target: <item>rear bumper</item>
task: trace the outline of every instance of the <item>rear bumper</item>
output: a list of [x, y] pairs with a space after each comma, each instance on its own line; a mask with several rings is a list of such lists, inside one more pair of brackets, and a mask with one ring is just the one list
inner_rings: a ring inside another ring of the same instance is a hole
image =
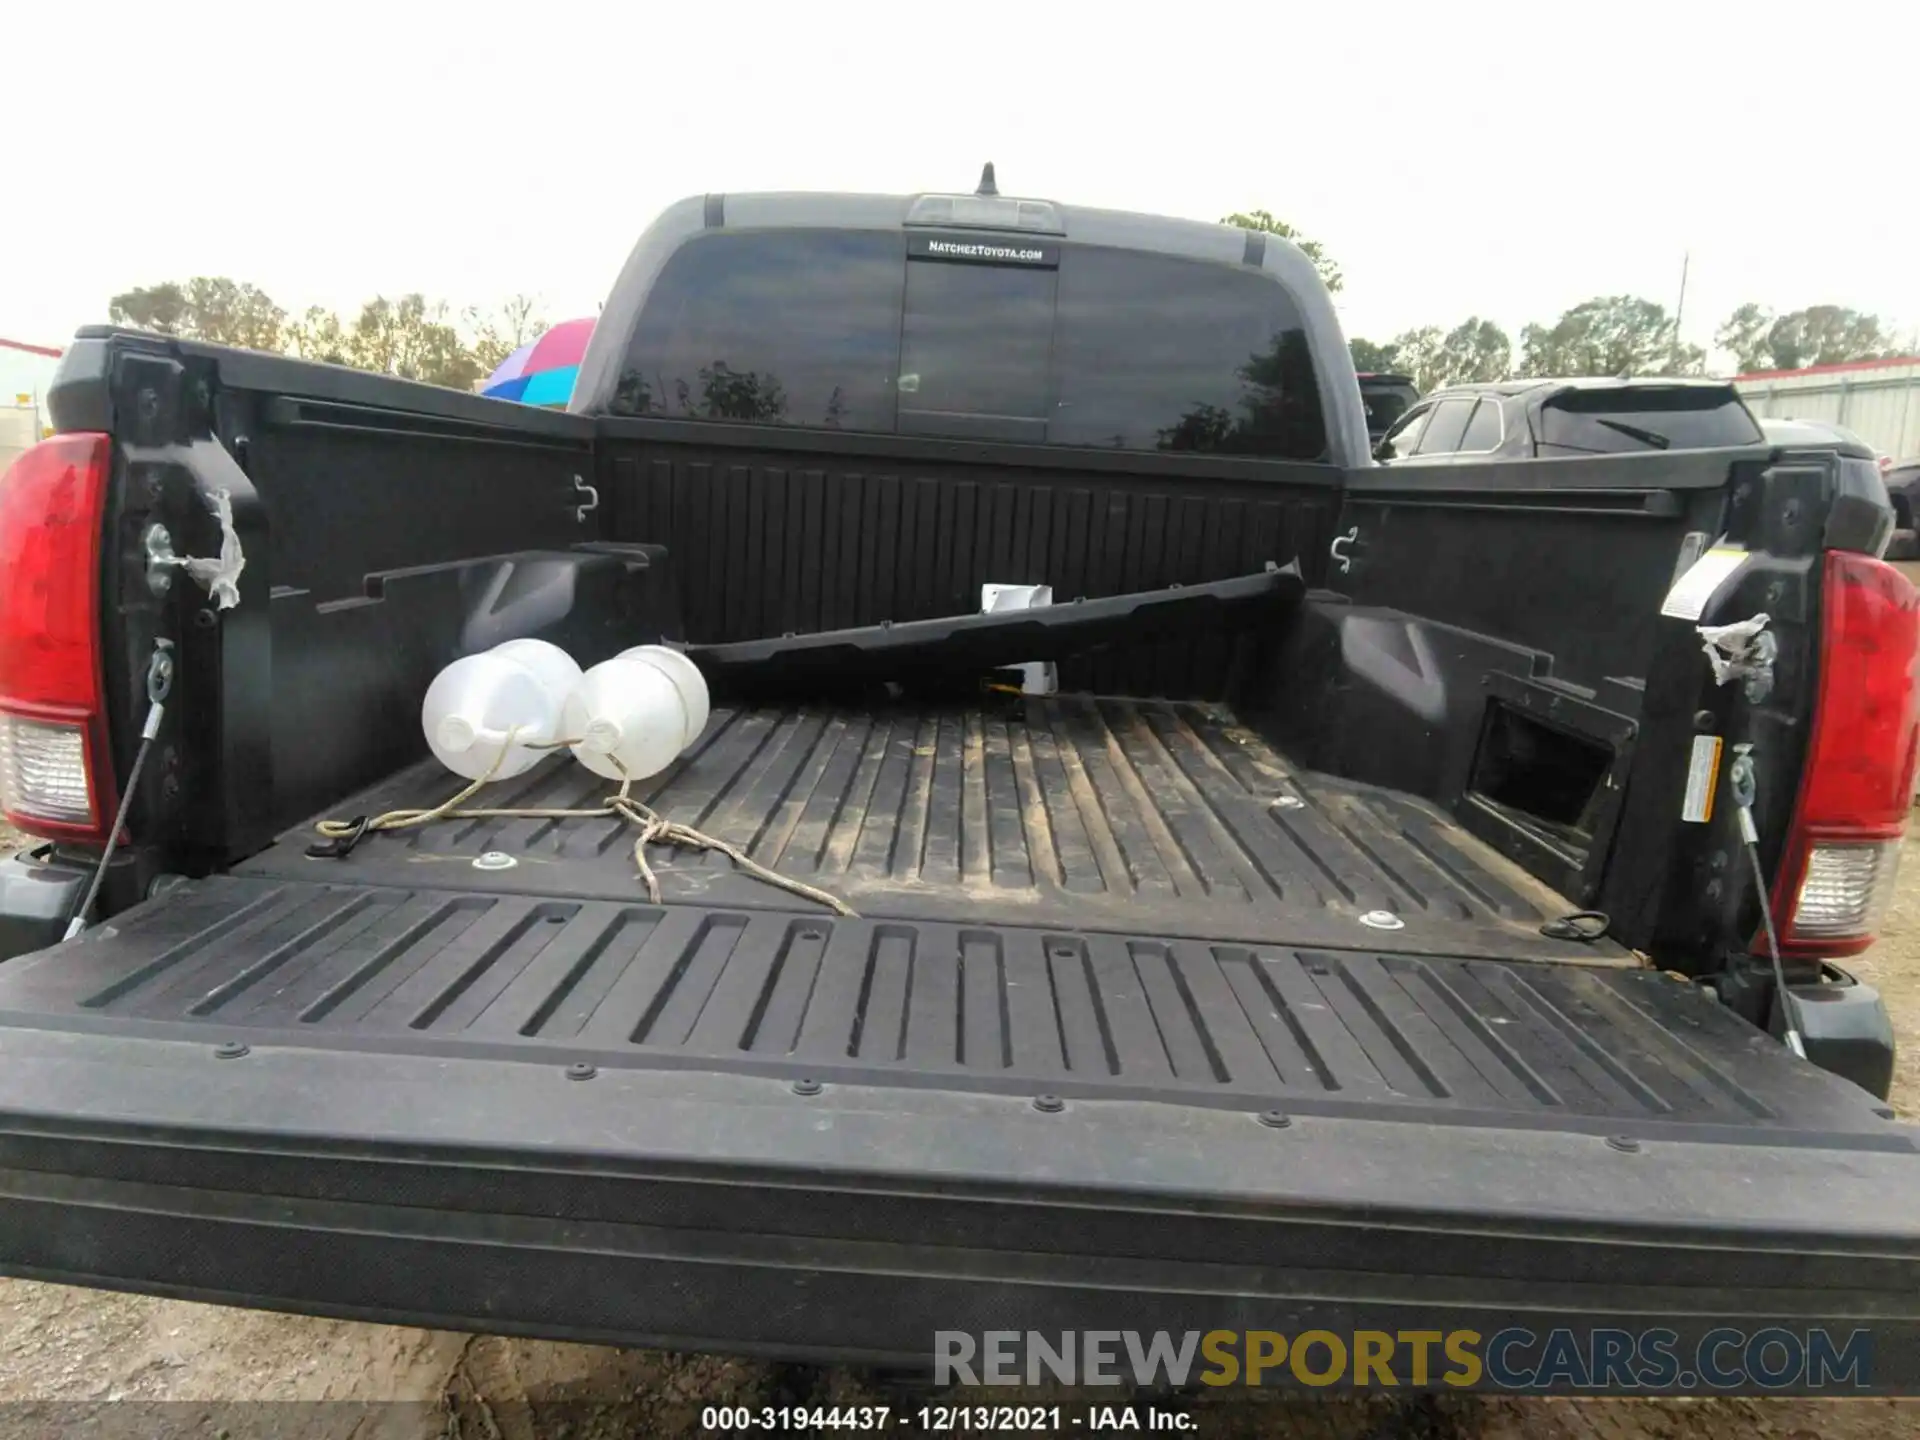
[[939, 1330], [1475, 1329], [1487, 1334], [1513, 1323], [1690, 1327], [1785, 1322], [1871, 1328], [1884, 1354], [1920, 1342], [1920, 1156], [1905, 1126], [1828, 1143], [1806, 1135], [1700, 1139], [1650, 1130], [1624, 1148], [1601, 1133], [1301, 1115], [1275, 1129], [1248, 1112], [1081, 1098], [1050, 1114], [1018, 1096], [836, 1083], [804, 1096], [787, 1079], [609, 1066], [580, 1081], [556, 1065], [263, 1046], [224, 1060], [209, 1041], [9, 1029], [0, 1057], [0, 1268], [14, 1274], [345, 1317], [624, 1343], [924, 1366]]

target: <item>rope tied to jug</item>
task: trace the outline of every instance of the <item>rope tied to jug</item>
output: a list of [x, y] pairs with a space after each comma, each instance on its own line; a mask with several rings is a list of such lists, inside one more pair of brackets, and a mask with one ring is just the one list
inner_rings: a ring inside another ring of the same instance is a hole
[[[831, 893], [761, 865], [732, 843], [662, 816], [631, 794], [633, 780], [617, 757], [610, 757], [623, 774], [619, 787], [600, 807], [577, 809], [468, 807], [467, 803], [492, 782], [514, 746], [518, 727], [508, 731], [492, 764], [482, 774], [446, 800], [432, 807], [397, 809], [373, 817], [350, 820], [323, 819], [314, 826], [318, 834], [328, 841], [356, 841], [367, 833], [402, 831], [445, 820], [509, 820], [622, 819], [640, 830], [633, 847], [635, 865], [653, 903], [662, 902], [660, 881], [646, 853], [648, 845], [659, 844], [724, 854], [750, 876], [850, 918], [858, 918], [851, 905]], [[573, 738], [537, 744], [526, 742], [524, 749], [555, 750], [581, 743]]]

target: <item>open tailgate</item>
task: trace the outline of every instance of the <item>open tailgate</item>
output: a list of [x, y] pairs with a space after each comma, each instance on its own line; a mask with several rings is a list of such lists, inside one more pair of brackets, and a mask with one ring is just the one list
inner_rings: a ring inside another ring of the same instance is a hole
[[50, 1278], [363, 1318], [618, 1341], [925, 1363], [935, 1329], [1492, 1326], [1522, 1313], [1651, 1323], [1685, 1316], [1790, 1317], [1914, 1327], [1920, 1315], [1920, 1166], [1913, 1133], [1862, 1090], [1794, 1058], [1693, 987], [1652, 971], [706, 908], [225, 877], [189, 883], [73, 943], [0, 965], [0, 1270]]

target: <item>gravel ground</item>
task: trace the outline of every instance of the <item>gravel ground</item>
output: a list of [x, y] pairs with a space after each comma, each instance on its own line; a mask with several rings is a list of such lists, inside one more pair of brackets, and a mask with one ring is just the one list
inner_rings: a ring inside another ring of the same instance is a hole
[[[888, 1393], [851, 1371], [338, 1322], [0, 1279], [0, 1436], [82, 1432], [106, 1436], [276, 1436], [291, 1440], [584, 1440], [700, 1434], [700, 1409], [714, 1404], [887, 1403], [910, 1410], [926, 1400]], [[1361, 1398], [1312, 1399], [1254, 1394], [1201, 1406], [1194, 1433], [1208, 1437], [1299, 1437], [1303, 1440], [1354, 1440], [1406, 1436], [1445, 1440], [1721, 1440], [1757, 1435], [1789, 1440], [1902, 1440], [1920, 1433], [1920, 1401], [1529, 1401], [1449, 1396], [1408, 1405]], [[1903, 1047], [1893, 1100], [1905, 1119], [1920, 1119], [1920, 853], [1920, 835], [1907, 846], [1900, 890], [1881, 943], [1855, 968], [1887, 997]], [[0, 852], [19, 839], [0, 826]]]

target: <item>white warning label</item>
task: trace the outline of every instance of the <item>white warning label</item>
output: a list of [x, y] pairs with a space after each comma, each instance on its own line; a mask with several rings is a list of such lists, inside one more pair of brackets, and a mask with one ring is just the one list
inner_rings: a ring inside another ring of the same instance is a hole
[[1706, 823], [1712, 816], [1722, 753], [1722, 738], [1714, 735], [1699, 735], [1693, 741], [1681, 819], [1694, 823]]
[[1660, 615], [1698, 622], [1712, 596], [1747, 560], [1748, 554], [1743, 549], [1727, 546], [1715, 546], [1705, 551], [1672, 585], [1661, 608]]

